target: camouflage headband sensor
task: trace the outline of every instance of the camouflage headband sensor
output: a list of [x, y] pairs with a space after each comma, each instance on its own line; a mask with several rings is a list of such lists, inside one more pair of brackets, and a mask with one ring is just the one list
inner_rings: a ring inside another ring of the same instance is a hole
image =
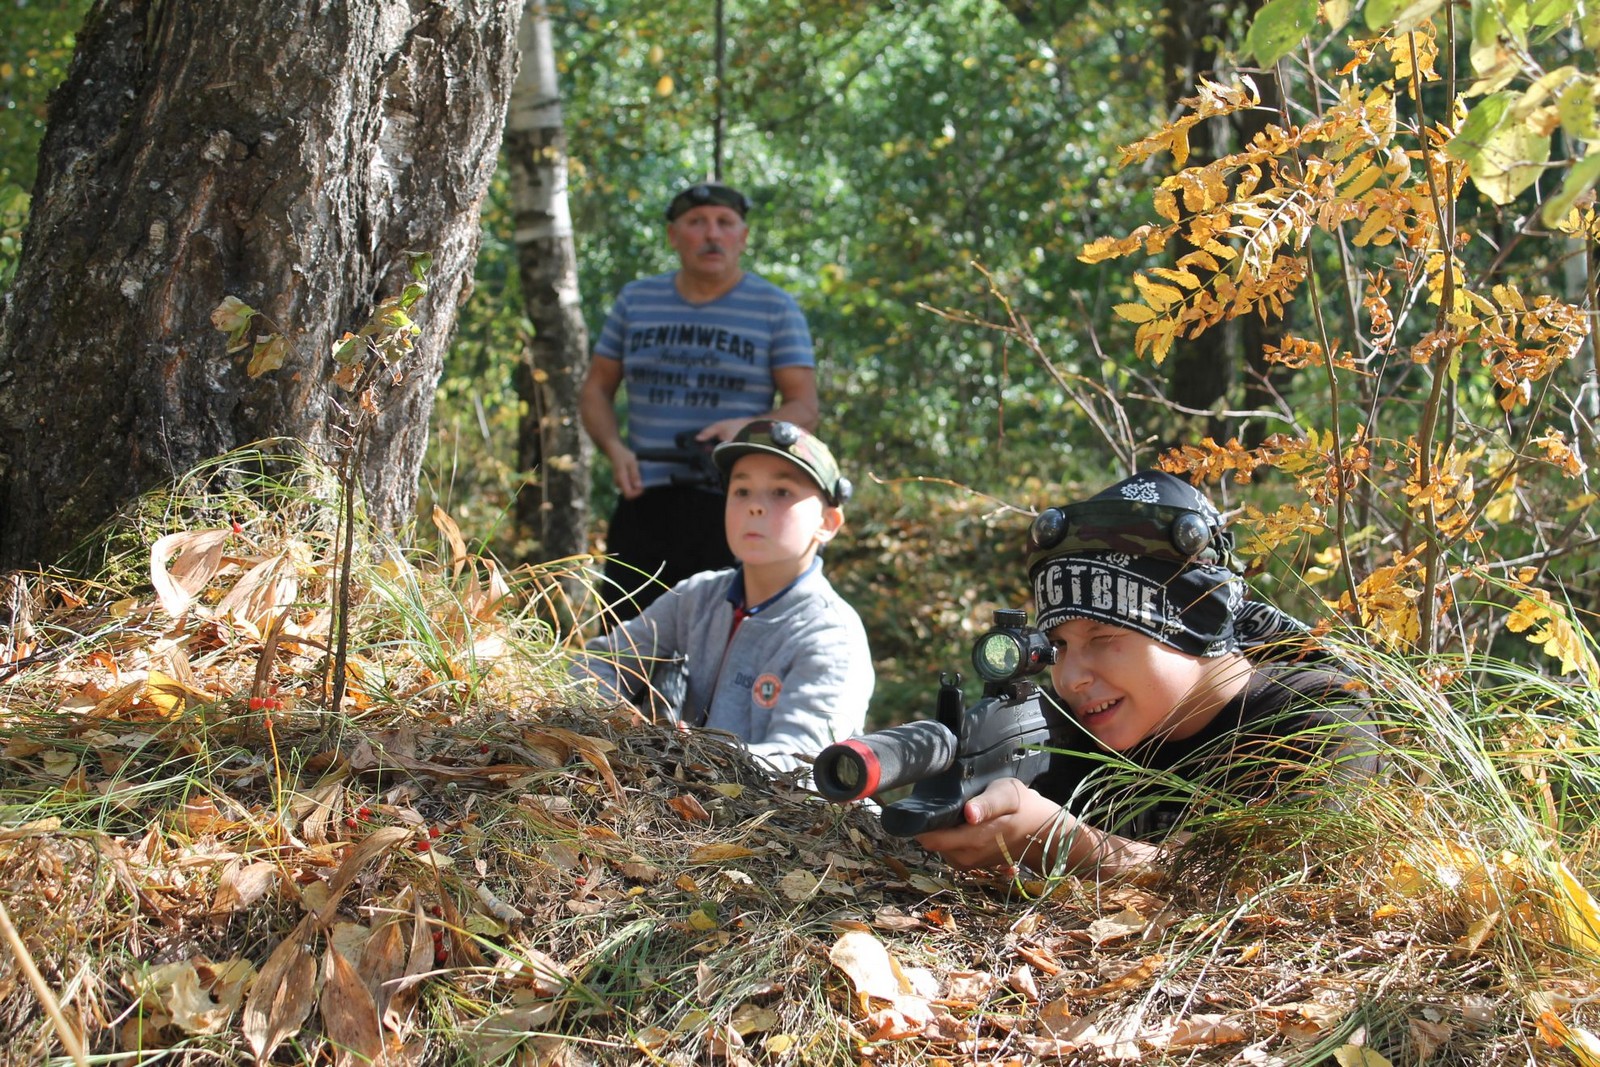
[[1213, 517], [1192, 509], [1144, 501], [1101, 498], [1063, 507], [1051, 507], [1040, 513], [1031, 526], [1028, 541], [1028, 571], [1054, 557], [1108, 551], [1185, 563], [1206, 563], [1238, 569], [1232, 553], [1232, 537]]
[[666, 220], [671, 223], [694, 208], [705, 206], [719, 206], [733, 209], [742, 219], [746, 216], [753, 205], [749, 197], [737, 189], [716, 182], [706, 182], [693, 185], [678, 193], [671, 201], [666, 212]]
[[820, 440], [793, 423], [783, 420], [759, 419], [746, 424], [732, 439], [717, 446], [713, 453], [713, 459], [726, 482], [738, 457], [754, 452], [762, 452], [782, 457], [800, 467], [822, 490], [829, 503], [839, 507], [848, 501], [853, 491], [852, 482], [841, 473], [831, 452]]

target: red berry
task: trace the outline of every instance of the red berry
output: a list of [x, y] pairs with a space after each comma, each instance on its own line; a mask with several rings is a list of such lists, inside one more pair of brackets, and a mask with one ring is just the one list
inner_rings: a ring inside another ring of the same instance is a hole
[[343, 821], [346, 826], [353, 829], [358, 827], [358, 823], [356, 819], [352, 817], [346, 817]]
[[442, 916], [442, 907], [436, 904], [429, 907], [427, 912], [436, 917]]
[[249, 710], [254, 712], [263, 710], [264, 706], [264, 699], [257, 696], [251, 696], [248, 700], [248, 706]]
[[430, 839], [437, 839], [440, 835], [440, 829], [436, 826], [430, 826], [428, 829], [428, 834]]
[[479, 745], [479, 749], [480, 753], [486, 754], [490, 752], [490, 747], [487, 743], [483, 743]]
[[372, 816], [372, 811], [368, 806], [363, 806], [358, 809], [358, 817], [362, 819], [370, 819]]
[[236, 535], [243, 534], [244, 528], [240, 522], [235, 519], [231, 523], [232, 532]]
[[440, 965], [447, 963], [449, 958], [449, 952], [441, 947], [435, 954], [435, 962]]
[[429, 850], [431, 846], [431, 842], [425, 839], [423, 840], [419, 840], [416, 844], [416, 850], [420, 852], [425, 852]]

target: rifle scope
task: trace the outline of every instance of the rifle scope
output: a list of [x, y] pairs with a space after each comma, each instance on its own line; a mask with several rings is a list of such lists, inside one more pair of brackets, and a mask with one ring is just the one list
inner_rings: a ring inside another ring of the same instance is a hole
[[994, 626], [976, 640], [973, 647], [972, 660], [975, 670], [986, 683], [1002, 685], [1034, 674], [1055, 662], [1055, 649], [1043, 633], [1026, 625], [1026, 612], [1015, 609], [1001, 609], [994, 612]]

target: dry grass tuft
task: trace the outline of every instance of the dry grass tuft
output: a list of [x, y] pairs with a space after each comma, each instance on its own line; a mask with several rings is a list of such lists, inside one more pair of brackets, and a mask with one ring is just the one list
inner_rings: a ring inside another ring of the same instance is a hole
[[[495, 600], [483, 560], [405, 561], [391, 551], [365, 551], [352, 623], [352, 698], [339, 716], [326, 710], [328, 544], [276, 509], [252, 512], [181, 616], [163, 610], [151, 585], [18, 579], [0, 680], [0, 898], [65, 1019], [100, 1063], [918, 1064], [922, 1063], [1417, 1064], [1589, 1063], [1580, 1043], [1595, 1028], [1596, 968], [1555, 933], [1545, 942], [1511, 936], [1516, 907], [1539, 909], [1538, 893], [1497, 901], [1441, 873], [1455, 855], [1420, 856], [1387, 819], [1299, 821], [1288, 811], [1216, 823], [1179, 855], [1171, 870], [1121, 882], [956, 876], [907, 843], [887, 838], [868, 810], [834, 808], [711, 733], [685, 733], [566, 703], [558, 635], [537, 617], [542, 575], [513, 576]], [[0, 950], [0, 1061], [65, 1063], [59, 1032], [11, 949]], [[229, 594], [269, 559], [292, 559], [293, 588], [224, 611]], [[193, 509], [168, 508], [170, 534]]]

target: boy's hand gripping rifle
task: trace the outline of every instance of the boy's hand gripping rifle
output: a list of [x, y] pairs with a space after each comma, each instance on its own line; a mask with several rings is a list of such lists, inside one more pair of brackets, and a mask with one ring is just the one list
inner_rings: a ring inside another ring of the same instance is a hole
[[885, 830], [896, 837], [909, 837], [963, 823], [963, 805], [997, 779], [1014, 776], [1027, 786], [1048, 766], [1050, 734], [1037, 686], [1025, 679], [1054, 662], [1056, 652], [1044, 635], [1027, 625], [1025, 611], [1004, 608], [995, 613], [994, 626], [974, 643], [972, 661], [984, 684], [982, 700], [965, 709], [958, 676], [942, 675], [934, 720], [914, 722], [839, 742], [824, 749], [814, 761], [813, 780], [819, 792], [831, 802], [845, 803], [914, 782], [912, 795], [883, 807], [880, 819]]
[[675, 486], [688, 486], [720, 489], [723, 483], [721, 474], [713, 461], [712, 452], [720, 442], [715, 439], [701, 441], [696, 438], [697, 431], [689, 430], [676, 434], [673, 448], [642, 448], [634, 451], [635, 457], [642, 461], [673, 463], [681, 468], [671, 473], [671, 484]]

